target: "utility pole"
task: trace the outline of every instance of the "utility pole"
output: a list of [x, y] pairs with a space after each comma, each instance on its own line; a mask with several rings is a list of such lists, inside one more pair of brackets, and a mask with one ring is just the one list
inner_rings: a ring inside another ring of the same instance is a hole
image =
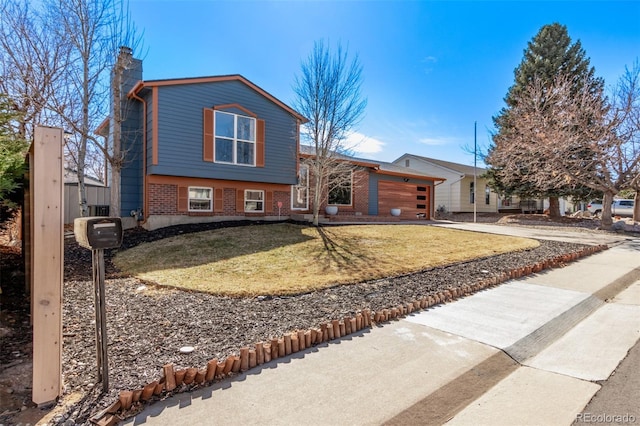
[[477, 195], [476, 197], [477, 191], [477, 121], [474, 121], [474, 183], [473, 188], [474, 222], [475, 224], [477, 221]]

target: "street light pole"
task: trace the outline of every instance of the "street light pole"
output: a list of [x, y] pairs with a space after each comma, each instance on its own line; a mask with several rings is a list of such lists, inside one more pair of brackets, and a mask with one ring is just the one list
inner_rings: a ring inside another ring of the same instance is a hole
[[474, 204], [473, 202], [474, 208], [474, 223], [478, 222], [477, 221], [477, 195], [476, 197], [477, 191], [477, 121], [474, 121], [474, 173], [473, 198]]

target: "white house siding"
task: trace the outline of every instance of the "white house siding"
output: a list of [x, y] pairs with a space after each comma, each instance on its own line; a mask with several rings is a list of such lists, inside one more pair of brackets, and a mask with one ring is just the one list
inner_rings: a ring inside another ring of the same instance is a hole
[[[468, 174], [451, 168], [442, 166], [414, 156], [406, 154], [393, 162], [396, 165], [407, 167], [406, 160], [409, 160], [408, 167], [428, 175], [441, 177], [446, 179], [445, 181], [436, 185], [435, 189], [434, 206], [437, 209], [443, 205], [448, 212], [473, 212], [474, 208], [472, 203], [470, 203], [470, 192], [469, 185], [473, 180], [473, 175]], [[498, 212], [498, 198], [496, 194], [491, 192], [489, 205], [485, 204], [485, 194], [486, 180], [478, 177], [477, 182], [478, 186], [476, 196], [479, 202], [476, 211], [481, 212]], [[482, 169], [478, 169], [478, 175], [485, 171]]]
[[[490, 203], [486, 205], [485, 193], [485, 189], [487, 185], [487, 179], [477, 178], [476, 182], [477, 186], [476, 191], [476, 211], [484, 213], [492, 212], [497, 212], [498, 206], [498, 197], [492, 190], [490, 193]], [[470, 191], [470, 185], [474, 180], [473, 176], [466, 176], [460, 183], [460, 194], [459, 199], [460, 201], [459, 210], [453, 210], [460, 212], [474, 212], [474, 206], [471, 202]]]

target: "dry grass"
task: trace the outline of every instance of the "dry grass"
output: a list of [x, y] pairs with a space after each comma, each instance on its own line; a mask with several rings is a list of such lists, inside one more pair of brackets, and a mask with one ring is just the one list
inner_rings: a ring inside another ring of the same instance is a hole
[[114, 259], [116, 265], [124, 272], [145, 280], [161, 284], [223, 295], [242, 296], [293, 294], [315, 290], [341, 283], [350, 283], [413, 272], [428, 268], [538, 246], [537, 240], [477, 233], [419, 225], [365, 225], [316, 228], [290, 224], [265, 225], [222, 229], [179, 236], [141, 245], [120, 253]]

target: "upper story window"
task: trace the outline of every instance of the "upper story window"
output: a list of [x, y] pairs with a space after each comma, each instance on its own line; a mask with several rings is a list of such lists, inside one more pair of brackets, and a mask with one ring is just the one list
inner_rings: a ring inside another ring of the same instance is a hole
[[255, 166], [256, 138], [256, 119], [254, 118], [221, 111], [215, 111], [215, 162]]
[[212, 188], [200, 187], [188, 187], [188, 211], [204, 212], [208, 212], [212, 211]]

